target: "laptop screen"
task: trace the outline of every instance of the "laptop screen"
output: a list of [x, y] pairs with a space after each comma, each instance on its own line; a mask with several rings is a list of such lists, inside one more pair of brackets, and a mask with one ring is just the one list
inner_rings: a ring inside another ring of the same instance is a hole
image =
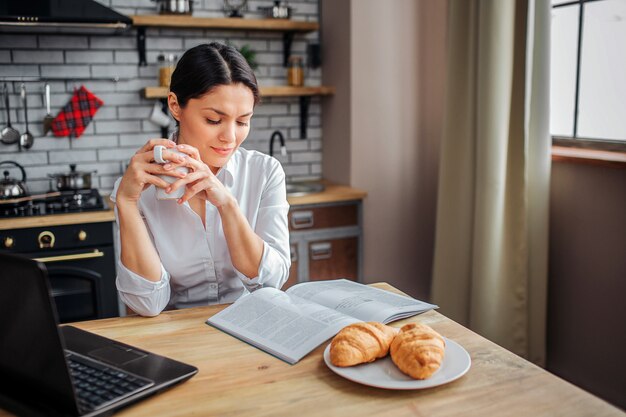
[[26, 396], [47, 403], [53, 403], [62, 409], [76, 411], [76, 404], [64, 354], [63, 343], [58, 331], [56, 309], [50, 298], [46, 271], [43, 265], [29, 259], [0, 253], [0, 376], [0, 392], [9, 396]]

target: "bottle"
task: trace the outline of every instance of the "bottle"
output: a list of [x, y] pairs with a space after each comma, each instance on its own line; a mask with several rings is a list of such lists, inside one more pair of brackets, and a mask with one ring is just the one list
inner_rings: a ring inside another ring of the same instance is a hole
[[159, 67], [159, 86], [169, 88], [172, 74], [175, 68], [176, 56], [172, 54], [160, 54], [157, 58], [158, 63]]
[[288, 66], [287, 79], [288, 85], [293, 86], [302, 86], [304, 83], [304, 73], [302, 61], [302, 58], [298, 56], [291, 56], [288, 60]]

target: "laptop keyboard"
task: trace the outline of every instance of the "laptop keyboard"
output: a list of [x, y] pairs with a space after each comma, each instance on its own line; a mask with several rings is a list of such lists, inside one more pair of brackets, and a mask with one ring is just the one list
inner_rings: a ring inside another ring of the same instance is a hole
[[70, 353], [66, 358], [77, 397], [78, 405], [82, 411], [90, 411], [100, 408], [141, 391], [153, 385], [152, 381], [148, 380], [113, 367], [78, 356]]

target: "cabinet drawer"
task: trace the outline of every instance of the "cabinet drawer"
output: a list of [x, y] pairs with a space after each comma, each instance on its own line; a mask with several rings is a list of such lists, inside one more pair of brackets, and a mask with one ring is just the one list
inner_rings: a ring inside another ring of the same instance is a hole
[[296, 230], [307, 230], [358, 225], [358, 203], [350, 204], [301, 208], [291, 209], [288, 216], [289, 220], [289, 229], [293, 231]]
[[68, 250], [89, 247], [107, 246], [113, 244], [113, 227], [112, 222], [108, 222], [70, 225], [40, 227], [6, 230], [0, 231], [0, 250], [13, 253], [19, 253], [43, 251]]
[[310, 242], [309, 247], [309, 281], [343, 278], [358, 281], [358, 237], [351, 237], [349, 238], [333, 239], [329, 240]]

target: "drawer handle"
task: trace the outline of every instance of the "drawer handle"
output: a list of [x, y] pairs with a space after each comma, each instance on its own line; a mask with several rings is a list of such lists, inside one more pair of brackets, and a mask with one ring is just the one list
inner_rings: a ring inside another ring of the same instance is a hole
[[293, 213], [292, 212], [291, 224], [294, 229], [298, 229], [309, 228], [314, 225], [314, 216], [313, 211], [298, 211]]
[[323, 243], [319, 243], [311, 244], [310, 248], [311, 260], [319, 260], [330, 259], [332, 256], [332, 244], [329, 242], [325, 242]]
[[83, 253], [79, 254], [65, 255], [48, 257], [38, 258], [34, 258], [34, 260], [45, 263], [75, 260], [88, 259], [102, 257], [104, 256], [104, 253], [96, 249], [92, 252]]
[[49, 248], [53, 248], [55, 243], [55, 235], [50, 231], [44, 231], [39, 234], [38, 239], [39, 247], [40, 249]]

